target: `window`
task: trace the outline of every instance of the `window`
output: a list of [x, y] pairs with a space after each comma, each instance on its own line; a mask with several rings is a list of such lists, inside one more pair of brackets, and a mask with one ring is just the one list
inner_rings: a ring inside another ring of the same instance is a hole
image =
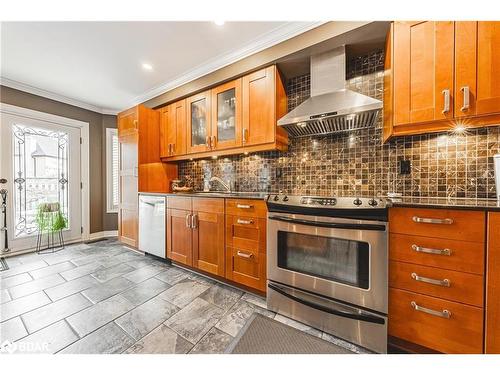
[[118, 213], [119, 196], [119, 147], [117, 129], [107, 128], [106, 131], [106, 173], [107, 179], [106, 183], [107, 189], [107, 213]]

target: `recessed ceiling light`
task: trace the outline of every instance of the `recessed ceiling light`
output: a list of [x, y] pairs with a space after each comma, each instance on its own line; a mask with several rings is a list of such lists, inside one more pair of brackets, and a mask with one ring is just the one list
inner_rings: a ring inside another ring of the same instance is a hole
[[147, 63], [143, 63], [142, 66], [143, 69], [148, 71], [152, 71], [153, 70], [153, 66], [151, 64]]
[[221, 20], [215, 20], [214, 23], [218, 26], [223, 26], [225, 23], [225, 21]]

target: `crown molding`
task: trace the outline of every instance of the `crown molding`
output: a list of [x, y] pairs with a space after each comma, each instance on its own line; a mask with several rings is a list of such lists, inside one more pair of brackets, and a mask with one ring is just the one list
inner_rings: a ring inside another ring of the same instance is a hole
[[9, 79], [4, 77], [0, 77], [0, 85], [8, 87], [42, 97], [74, 106], [102, 114], [115, 115], [120, 111], [100, 107], [78, 100], [33, 86], [25, 84], [21, 82]]
[[142, 103], [173, 89], [231, 64], [251, 55], [273, 46], [322, 25], [325, 21], [317, 22], [290, 22], [284, 25], [278, 27], [260, 36], [242, 48], [231, 52], [220, 55], [187, 72], [144, 93], [136, 97], [129, 103], [129, 107]]

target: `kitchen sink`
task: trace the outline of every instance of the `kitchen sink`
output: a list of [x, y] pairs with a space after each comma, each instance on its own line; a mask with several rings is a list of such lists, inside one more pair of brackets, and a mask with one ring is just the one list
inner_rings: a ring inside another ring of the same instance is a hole
[[252, 197], [259, 198], [263, 198], [269, 194], [270, 193], [264, 192], [237, 192], [217, 191], [196, 191], [189, 193], [195, 195], [210, 196], [214, 196], [221, 197], [219, 196], [230, 197], [241, 197], [246, 198], [244, 197], [254, 198]]

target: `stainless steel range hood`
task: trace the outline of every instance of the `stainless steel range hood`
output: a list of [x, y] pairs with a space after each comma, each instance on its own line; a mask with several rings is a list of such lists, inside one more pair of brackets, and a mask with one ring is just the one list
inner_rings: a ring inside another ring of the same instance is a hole
[[311, 56], [311, 97], [277, 121], [278, 125], [286, 129], [290, 136], [297, 137], [343, 132], [370, 127], [374, 125], [382, 108], [382, 102], [378, 100], [345, 88], [345, 47], [340, 47], [331, 51], [317, 55]]

